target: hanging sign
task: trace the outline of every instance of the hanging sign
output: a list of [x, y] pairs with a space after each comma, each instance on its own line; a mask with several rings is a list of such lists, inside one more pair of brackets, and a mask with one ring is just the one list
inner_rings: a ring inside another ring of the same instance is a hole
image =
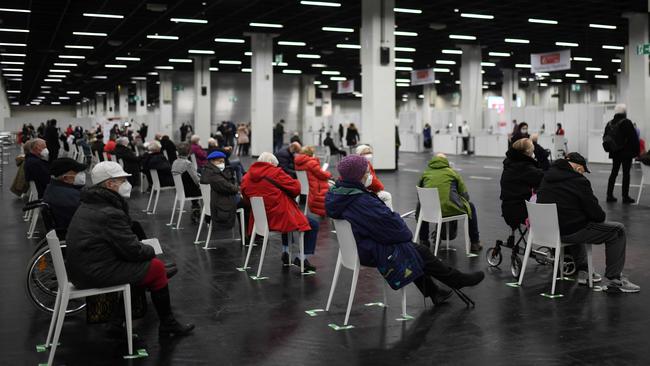
[[640, 44], [636, 46], [636, 49], [637, 55], [650, 55], [650, 44], [646, 43], [647, 44]]
[[429, 69], [425, 69], [415, 70], [411, 71], [411, 85], [420, 85], [431, 84], [435, 83], [435, 74], [433, 68]]
[[564, 50], [560, 51], [550, 52], [545, 53], [531, 54], [531, 72], [533, 73], [566, 70], [571, 69], [571, 55], [570, 50]]
[[347, 80], [343, 81], [339, 81], [338, 84], [338, 94], [344, 94], [353, 93], [354, 91], [354, 80]]

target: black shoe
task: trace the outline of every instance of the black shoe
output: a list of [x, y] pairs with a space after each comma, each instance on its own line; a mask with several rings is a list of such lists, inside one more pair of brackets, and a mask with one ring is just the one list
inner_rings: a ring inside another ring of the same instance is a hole
[[[312, 265], [311, 264], [306, 258], [304, 261], [304, 273], [310, 272], [314, 272], [316, 271], [316, 267]], [[300, 267], [301, 265], [300, 259], [297, 257], [296, 257], [293, 262], [293, 265]]]
[[287, 252], [283, 252], [281, 258], [281, 259], [283, 266], [290, 266], [290, 262], [289, 255]]
[[159, 337], [168, 337], [185, 336], [192, 332], [195, 327], [195, 324], [182, 324], [172, 317], [160, 323], [159, 330]]
[[457, 276], [459, 277], [456, 284], [456, 289], [461, 289], [461, 288], [474, 286], [481, 282], [485, 278], [484, 272], [480, 271], [468, 273], [461, 273]]
[[449, 290], [438, 288], [434, 295], [431, 296], [431, 300], [433, 301], [434, 305], [439, 305], [445, 303], [449, 297], [451, 297], [453, 293], [451, 290]]
[[479, 242], [471, 243], [470, 251], [475, 253], [481, 251], [483, 247], [482, 246], [480, 242], [481, 241], [477, 241]]
[[617, 199], [613, 196], [608, 196], [606, 200], [606, 202], [617, 202]]
[[165, 267], [167, 279], [171, 279], [172, 277], [178, 273], [178, 269], [175, 263], [171, 262], [172, 263], [165, 263]]
[[632, 204], [636, 202], [634, 199], [628, 196], [624, 197], [623, 196], [622, 203], [625, 204]]
[[419, 242], [419, 244], [428, 248], [431, 246], [429, 245], [431, 245], [429, 240], [427, 239], [421, 239]]

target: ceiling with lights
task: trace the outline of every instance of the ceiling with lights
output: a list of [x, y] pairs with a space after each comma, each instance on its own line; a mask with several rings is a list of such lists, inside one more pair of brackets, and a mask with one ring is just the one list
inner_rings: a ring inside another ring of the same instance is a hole
[[[308, 1], [302, 0], [82, 0], [3, 0], [0, 6], [0, 65], [8, 94], [13, 104], [74, 104], [85, 98], [93, 98], [95, 94], [112, 90], [119, 84], [130, 85], [137, 80], [147, 80], [150, 100], [157, 101], [157, 73], [161, 70], [192, 71], [192, 57], [200, 54], [213, 56], [211, 71], [216, 72], [250, 72], [250, 40], [243, 34], [251, 31], [279, 33], [273, 53], [283, 55], [275, 69], [278, 74], [314, 74], [319, 88], [334, 88], [337, 80], [354, 79], [361, 86], [359, 49], [361, 0]], [[485, 88], [500, 89], [502, 68], [519, 68], [522, 83], [535, 83], [541, 86], [563, 83], [614, 83], [616, 74], [620, 72], [622, 47], [627, 43], [627, 20], [621, 16], [626, 12], [648, 12], [647, 2], [640, 0], [583, 0], [579, 1], [485, 0], [395, 0], [396, 68], [397, 93], [418, 92], [422, 89], [408, 83], [410, 69], [432, 68], [436, 70], [437, 87], [441, 93], [457, 91], [461, 57], [460, 44], [476, 44], [482, 47]], [[573, 59], [571, 70], [540, 75], [529, 75], [530, 53], [550, 51], [571, 48]]]

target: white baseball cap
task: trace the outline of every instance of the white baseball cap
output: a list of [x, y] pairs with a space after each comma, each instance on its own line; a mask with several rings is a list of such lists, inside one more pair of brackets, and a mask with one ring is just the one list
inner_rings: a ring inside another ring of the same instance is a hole
[[96, 185], [109, 179], [113, 178], [128, 177], [132, 175], [127, 173], [123, 169], [118, 163], [111, 161], [104, 161], [99, 163], [92, 169], [91, 174], [92, 182]]

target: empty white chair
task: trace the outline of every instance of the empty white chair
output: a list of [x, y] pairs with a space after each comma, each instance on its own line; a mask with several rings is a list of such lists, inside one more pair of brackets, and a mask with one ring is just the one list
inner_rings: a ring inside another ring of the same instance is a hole
[[166, 226], [173, 226], [173, 222], [176, 209], [178, 203], [178, 211], [179, 211], [177, 224], [175, 229], [180, 229], [180, 224], [183, 211], [184, 213], [185, 202], [198, 201], [202, 200], [202, 196], [196, 197], [186, 197], [184, 190], [184, 185], [180, 174], [173, 174], [174, 187], [176, 192], [175, 196], [170, 221]]
[[[352, 304], [353, 302], [360, 270], [360, 263], [358, 255], [356, 242], [349, 222], [345, 220], [339, 220], [335, 219], [333, 220], [339, 245], [338, 257], [330, 291], [325, 310], [329, 311], [334, 292], [340, 275], [340, 270], [342, 266], [353, 271], [353, 275], [346, 314], [343, 326], [347, 326]], [[405, 318], [409, 317], [406, 311], [406, 296], [405, 287], [400, 289], [402, 297], [402, 317]], [[384, 304], [386, 304], [386, 282], [382, 278], [384, 295]]]
[[[439, 246], [442, 223], [457, 221], [463, 221], [466, 255], [474, 257], [470, 252], [469, 229], [469, 219], [467, 214], [458, 215], [446, 217], [442, 216], [439, 193], [437, 188], [428, 188], [416, 187], [420, 206], [420, 210], [414, 235], [413, 242], [417, 242], [422, 222], [427, 222], [436, 224], [436, 235], [434, 255], [437, 255]], [[449, 251], [449, 226], [446, 231], [447, 235], [446, 242], [446, 247]]]
[[195, 169], [198, 169], [198, 165], [196, 157], [194, 154], [191, 154], [190, 157], [190, 159]]
[[68, 280], [64, 260], [61, 249], [59, 240], [54, 229], [46, 235], [55, 271], [58, 288], [55, 304], [45, 346], [50, 348], [49, 358], [47, 365], [52, 365], [61, 331], [64, 321], [69, 300], [102, 294], [116, 292], [122, 292], [124, 300], [126, 324], [126, 334], [127, 338], [129, 355], [133, 355], [132, 326], [130, 285], [126, 284], [110, 287], [79, 290], [74, 287]]
[[640, 163], [641, 167], [642, 173], [641, 181], [639, 185], [639, 189], [636, 201], [634, 204], [637, 205], [640, 203], [641, 196], [643, 189], [644, 185], [649, 185], [650, 183], [650, 166], [644, 165], [646, 164]]
[[[260, 235], [264, 237], [258, 270], [255, 279], [260, 278], [261, 272], [270, 232], [264, 202], [262, 197], [251, 197], [250, 201], [254, 219], [254, 223], [248, 251], [243, 268], [243, 271], [247, 269], [254, 242], [256, 235]], [[299, 244], [301, 263], [301, 273], [304, 273], [304, 232], [299, 232]], [[291, 258], [290, 253], [288, 258]]]
[[[30, 239], [34, 238], [34, 234], [37, 233], [36, 228], [41, 208], [36, 208], [27, 212], [31, 213], [29, 217], [30, 222], [27, 234], [27, 238]], [[30, 201], [38, 199], [38, 194], [36, 186], [34, 181], [29, 181], [30, 191]]]
[[[563, 295], [555, 295], [556, 282], [558, 274], [562, 279], [564, 270], [564, 248], [573, 244], [565, 244], [561, 243], [559, 225], [556, 204], [543, 204], [533, 203], [526, 201], [526, 204], [530, 226], [528, 238], [518, 283], [519, 287], [522, 284], [527, 264], [533, 245], [548, 247], [554, 250], [555, 255], [552, 276], [552, 290], [550, 294], [541, 294], [550, 297], [560, 297]], [[593, 278], [592, 249], [591, 245], [584, 243], [587, 254], [588, 274], [588, 283], [590, 288], [593, 287]], [[560, 268], [560, 273], [557, 272]]]
[[[202, 202], [203, 206], [200, 218], [199, 225], [194, 243], [197, 244], [203, 243], [204, 242], [199, 240], [199, 239], [203, 224], [205, 220], [206, 216], [211, 216], [211, 211], [210, 207], [211, 201], [211, 188], [209, 184], [200, 184], [200, 186], [202, 197]], [[240, 239], [243, 247], [245, 245], [245, 224], [244, 209], [240, 208], [235, 212], [239, 215], [240, 227]], [[209, 246], [211, 236], [212, 228], [212, 221], [211, 219], [208, 225], [207, 224], [208, 231], [207, 235], [203, 249], [211, 249]]]
[[296, 171], [296, 174], [301, 186], [301, 190], [300, 194], [305, 196], [305, 203], [304, 214], [307, 215], [308, 209], [309, 184], [307, 173], [306, 171]]
[[[161, 186], [158, 174], [155, 169], [151, 169], [150, 174], [152, 179], [152, 183], [151, 192], [146, 210], [142, 211], [151, 214], [155, 214], [160, 194], [160, 191], [165, 190], [171, 190], [176, 188], [172, 186], [168, 187], [161, 187]], [[154, 205], [153, 209], [150, 213], [149, 210], [154, 193], [156, 196]]]

